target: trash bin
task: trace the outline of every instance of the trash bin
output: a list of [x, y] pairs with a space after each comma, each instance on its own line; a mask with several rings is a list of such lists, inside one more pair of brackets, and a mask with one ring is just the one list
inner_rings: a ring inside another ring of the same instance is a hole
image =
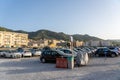
[[56, 61], [56, 68], [67, 68], [67, 65], [68, 63], [66, 58], [57, 58]]
[[68, 67], [69, 69], [73, 69], [74, 67], [74, 56], [68, 56], [67, 59], [68, 63]]

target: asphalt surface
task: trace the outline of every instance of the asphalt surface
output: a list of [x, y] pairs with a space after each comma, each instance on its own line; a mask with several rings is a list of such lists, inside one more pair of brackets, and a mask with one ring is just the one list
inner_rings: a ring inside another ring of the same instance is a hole
[[77, 67], [73, 68], [75, 69], [56, 68], [54, 63], [44, 63], [44, 64], [39, 61], [39, 57], [34, 57], [32, 58], [11, 59], [5, 59], [1, 58], [0, 61], [0, 80], [120, 80], [120, 57], [112, 58], [106, 58], [108, 59], [102, 58], [94, 58], [90, 59], [89, 63], [87, 66]]

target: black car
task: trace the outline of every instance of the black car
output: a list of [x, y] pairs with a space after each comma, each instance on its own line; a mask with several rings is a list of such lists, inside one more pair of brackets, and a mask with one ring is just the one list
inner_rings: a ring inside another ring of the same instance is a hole
[[61, 58], [62, 57], [67, 58], [68, 56], [72, 56], [72, 54], [65, 54], [64, 52], [57, 50], [44, 50], [41, 55], [40, 57], [40, 61], [43, 63], [50, 61], [55, 62], [56, 60], [56, 58]]
[[96, 57], [101, 56], [106, 56], [115, 57], [119, 55], [117, 52], [113, 51], [112, 52], [109, 48], [105, 47], [106, 48], [101, 48], [97, 49], [96, 53], [95, 51], [95, 56], [98, 56]]

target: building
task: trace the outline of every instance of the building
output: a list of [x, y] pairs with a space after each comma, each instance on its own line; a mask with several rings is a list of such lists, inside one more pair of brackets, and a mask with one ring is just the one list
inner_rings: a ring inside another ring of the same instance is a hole
[[50, 45], [49, 43], [49, 47], [54, 48], [56, 48], [58, 43], [60, 43], [60, 41], [58, 40], [51, 40], [50, 44], [51, 43]]
[[108, 40], [102, 40], [100, 41], [89, 41], [84, 43], [84, 46], [112, 46], [112, 43]]
[[83, 43], [85, 42], [81, 41], [74, 41], [73, 44], [74, 47], [78, 47], [83, 46]]
[[39, 39], [41, 40], [35, 40], [29, 39], [28, 46], [31, 47], [37, 47], [42, 48], [46, 46], [48, 46], [49, 42], [49, 40], [45, 40]]
[[0, 31], [0, 47], [16, 47], [27, 46], [28, 44], [28, 34], [18, 33], [14, 32]]
[[90, 41], [90, 46], [100, 46], [100, 41]]
[[31, 47], [38, 47], [42, 48], [46, 46], [50, 46], [49, 47], [53, 48], [57, 47], [57, 43], [61, 43], [60, 42], [59, 40], [46, 40], [48, 39], [41, 40], [43, 39], [39, 40], [33, 40], [29, 39], [29, 41], [28, 46]]
[[107, 40], [103, 40], [102, 42], [101, 40], [101, 46], [112, 46], [112, 45], [111, 41]]

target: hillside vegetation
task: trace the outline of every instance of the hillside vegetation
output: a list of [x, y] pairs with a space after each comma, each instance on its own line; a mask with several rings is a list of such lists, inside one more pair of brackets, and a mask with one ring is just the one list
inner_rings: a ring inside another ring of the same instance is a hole
[[29, 32], [21, 30], [15, 30], [17, 31], [9, 29], [2, 27], [0, 27], [0, 31], [10, 31], [22, 33], [26, 33], [29, 34], [29, 38], [32, 39], [36, 40], [45, 39], [53, 39], [62, 40], [69, 41], [70, 40], [70, 36], [73, 36], [74, 40], [83, 41], [97, 40], [103, 40], [101, 39], [93, 36], [85, 35], [78, 34], [70, 35], [66, 34], [62, 32], [58, 32], [60, 33], [48, 30], [44, 30], [43, 28], [43, 30], [39, 30], [34, 32]]

